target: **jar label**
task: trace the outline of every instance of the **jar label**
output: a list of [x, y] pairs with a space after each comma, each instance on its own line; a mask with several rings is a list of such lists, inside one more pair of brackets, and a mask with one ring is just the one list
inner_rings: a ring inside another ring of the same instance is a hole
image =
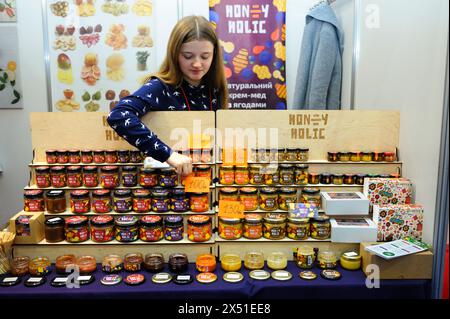
[[51, 176], [52, 186], [55, 187], [65, 187], [66, 185], [66, 179], [65, 174], [59, 174], [57, 175], [53, 175]]
[[248, 176], [248, 172], [236, 172], [235, 176], [235, 180], [236, 184], [238, 184], [243, 185], [248, 184], [249, 180]]
[[156, 175], [141, 175], [140, 180], [140, 185], [142, 186], [151, 187], [157, 185], [157, 179]]
[[29, 199], [25, 200], [25, 209], [26, 211], [28, 207], [28, 211], [44, 211], [44, 203], [43, 199], [31, 200], [27, 200]]
[[168, 199], [161, 200], [157, 199], [153, 199], [152, 204], [152, 210], [156, 212], [161, 212], [168, 211], [169, 209], [168, 205], [169, 201]]
[[84, 185], [87, 187], [96, 187], [98, 185], [98, 181], [97, 176], [96, 174], [84, 174], [83, 179], [84, 177]]
[[271, 237], [277, 237], [281, 236], [282, 232], [282, 229], [278, 227], [273, 227], [270, 229], [270, 233]]
[[81, 178], [81, 174], [68, 174], [68, 185], [71, 187], [80, 187], [82, 183]]
[[281, 174], [281, 179], [284, 184], [292, 184], [293, 182], [293, 175], [290, 173], [285, 173]]
[[165, 235], [164, 235], [167, 240], [179, 240], [183, 238], [183, 227], [176, 228], [172, 228], [166, 227], [165, 231]]
[[38, 187], [45, 188], [50, 186], [50, 179], [49, 175], [45, 174], [47, 175], [37, 175], [36, 178], [36, 182]]
[[230, 171], [231, 172], [221, 172], [221, 178], [220, 176], [221, 184], [233, 184], [234, 180], [234, 172]]
[[87, 199], [83, 200], [72, 200], [71, 203], [71, 207], [73, 212], [78, 213], [84, 213], [89, 211], [89, 200]]
[[241, 198], [241, 201], [244, 205], [244, 209], [247, 210], [253, 210], [257, 209], [258, 203], [257, 196], [253, 197], [255, 198], [247, 197]]
[[247, 237], [250, 238], [258, 238], [262, 237], [262, 227], [260, 226], [246, 226], [248, 227], [247, 231], [248, 233]]
[[132, 187], [137, 185], [137, 175], [132, 173], [124, 173], [123, 175], [122, 173], [123, 185], [127, 187]]
[[118, 176], [116, 175], [102, 175], [101, 177], [102, 185], [103, 187], [108, 188], [114, 188], [118, 186]]
[[126, 212], [131, 210], [132, 204], [131, 199], [116, 199], [114, 200], [115, 210], [118, 212]]
[[135, 231], [122, 230], [118, 231], [116, 238], [119, 241], [132, 241], [136, 239], [137, 237], [137, 229], [133, 230]]
[[263, 183], [263, 175], [261, 174], [254, 174], [253, 176], [253, 180], [255, 184], [258, 184]]
[[277, 207], [276, 202], [276, 200], [272, 198], [268, 198], [265, 200], [266, 208], [273, 209]]
[[84, 163], [91, 163], [93, 159], [92, 155], [82, 155], [81, 158], [81, 162]]
[[113, 236], [113, 228], [111, 227], [112, 228], [102, 229], [93, 229], [91, 233], [92, 237], [92, 240], [99, 242], [103, 242], [112, 240]]
[[172, 205], [173, 203], [172, 209], [173, 211], [180, 212], [189, 210], [189, 199], [184, 199], [182, 200], [173, 200]]
[[172, 177], [168, 176], [168, 177], [165, 176], [161, 176], [160, 179], [160, 184], [161, 186], [172, 187], [176, 186], [178, 181], [177, 178], [178, 177]]
[[66, 234], [66, 240], [70, 242], [78, 242], [87, 240], [89, 237], [89, 232], [87, 228], [88, 227], [83, 227], [83, 228], [71, 230], [68, 230]]
[[94, 199], [93, 201], [93, 205], [95, 212], [102, 213], [106, 213], [111, 211], [111, 205], [110, 200], [106, 199]]
[[148, 212], [150, 209], [150, 199], [134, 199], [133, 202], [133, 210], [139, 212]]

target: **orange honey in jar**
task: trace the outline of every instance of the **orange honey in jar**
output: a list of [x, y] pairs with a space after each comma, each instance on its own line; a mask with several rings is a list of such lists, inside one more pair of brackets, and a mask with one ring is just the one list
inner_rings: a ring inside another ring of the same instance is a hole
[[195, 242], [201, 242], [208, 241], [212, 236], [212, 222], [210, 217], [206, 215], [193, 215], [188, 218], [188, 227], [187, 232], [189, 240]]
[[190, 210], [193, 212], [205, 212], [209, 210], [209, 194], [207, 193], [192, 193], [190, 196]]
[[243, 203], [245, 212], [246, 211], [253, 211], [258, 209], [258, 193], [257, 188], [253, 187], [244, 187], [240, 189], [240, 192], [239, 197], [241, 202]]

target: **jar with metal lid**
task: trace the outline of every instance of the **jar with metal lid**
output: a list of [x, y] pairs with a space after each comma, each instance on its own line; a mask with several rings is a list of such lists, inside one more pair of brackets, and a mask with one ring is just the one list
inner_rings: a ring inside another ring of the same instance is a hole
[[81, 256], [76, 259], [76, 264], [78, 267], [81, 275], [87, 275], [92, 273], [96, 270], [97, 266], [96, 260], [94, 256], [83, 255], [85, 256]]
[[137, 173], [137, 167], [135, 166], [124, 166], [122, 167], [122, 171], [121, 178], [123, 187], [133, 187], [137, 186], [137, 180], [138, 182]]
[[113, 255], [108, 255], [103, 258], [102, 263], [102, 271], [108, 273], [117, 273], [123, 270], [123, 259], [121, 256], [112, 254]]
[[110, 164], [115, 163], [117, 163], [118, 159], [117, 152], [116, 150], [108, 150], [106, 151], [105, 152], [105, 162]]
[[52, 213], [60, 213], [65, 212], [67, 208], [66, 205], [66, 200], [65, 191], [63, 190], [50, 190], [52, 191], [47, 191], [45, 194], [45, 206], [47, 210], [47, 212]]
[[308, 161], [309, 157], [309, 148], [299, 148], [297, 154], [297, 161], [304, 162]]
[[319, 214], [319, 216], [313, 218], [310, 223], [310, 236], [315, 239], [323, 240], [328, 239], [331, 237], [331, 224], [328, 216], [321, 214]]
[[278, 270], [285, 269], [287, 266], [287, 259], [286, 255], [282, 252], [278, 251], [276, 251], [268, 254], [267, 259], [267, 267], [273, 270]]
[[389, 162], [394, 162], [396, 158], [395, 153], [396, 152], [384, 152], [384, 161]]
[[338, 156], [338, 152], [330, 152], [326, 153], [328, 154], [327, 158], [329, 162], [337, 162], [339, 160]]
[[253, 185], [260, 185], [264, 183], [264, 179], [263, 166], [258, 164], [251, 164], [249, 167], [249, 183]]
[[96, 166], [87, 166], [83, 167], [83, 185], [86, 187], [97, 187], [98, 185], [98, 171]]
[[11, 261], [11, 275], [16, 276], [23, 276], [29, 273], [29, 266], [30, 258], [27, 256], [15, 256]]
[[264, 187], [260, 189], [259, 204], [260, 209], [263, 210], [268, 211], [272, 211], [278, 209], [278, 193], [276, 188], [272, 187]]
[[337, 258], [335, 253], [331, 251], [320, 251], [318, 255], [318, 267], [322, 269], [332, 269], [336, 268], [337, 262]]
[[55, 164], [59, 161], [58, 160], [56, 153], [56, 150], [46, 150], [46, 162], [49, 164]]
[[264, 217], [263, 224], [263, 234], [264, 238], [270, 239], [277, 240], [285, 238], [286, 230], [286, 218], [284, 214], [274, 213], [269, 213]]
[[357, 151], [355, 152], [350, 152], [350, 161], [354, 162], [358, 162], [361, 161], [361, 152]]
[[129, 150], [118, 150], [117, 153], [117, 162], [120, 163], [129, 163], [130, 161], [130, 154]]
[[149, 242], [155, 242], [160, 240], [164, 238], [163, 227], [163, 220], [160, 216], [156, 215], [149, 215], [141, 217], [140, 222], [139, 237], [142, 241]]
[[210, 254], [202, 254], [197, 256], [196, 261], [196, 269], [200, 272], [214, 272], [216, 268], [216, 258], [214, 255]]
[[124, 262], [124, 269], [129, 272], [133, 272], [140, 271], [142, 266], [143, 261], [143, 257], [141, 253], [129, 253], [125, 255]]
[[135, 216], [131, 216], [125, 215], [127, 216], [120, 216], [115, 219], [115, 239], [120, 242], [132, 242], [137, 240], [139, 236], [138, 225], [138, 218]]
[[219, 190], [219, 200], [237, 201], [239, 200], [238, 193], [238, 189], [234, 187], [224, 187]]
[[143, 159], [142, 153], [138, 150], [131, 150], [130, 153], [130, 162], [133, 163], [140, 163], [144, 160]]
[[67, 268], [71, 266], [73, 266], [72, 267], [76, 265], [76, 259], [75, 255], [71, 254], [66, 254], [68, 255], [62, 255], [57, 257], [55, 263], [56, 272], [59, 274], [69, 274], [72, 272]]
[[24, 193], [24, 211], [31, 212], [44, 211], [45, 209], [44, 194], [42, 190], [25, 190]]
[[287, 237], [294, 240], [304, 240], [308, 239], [310, 229], [309, 218], [302, 218], [293, 216], [289, 216], [288, 218], [287, 229]]
[[357, 174], [355, 178], [355, 183], [358, 185], [364, 185], [364, 179], [368, 176], [365, 174]]
[[152, 200], [151, 198], [152, 211], [155, 212], [161, 213], [166, 212], [170, 210], [170, 206], [169, 191], [165, 189], [157, 189], [152, 192]]
[[211, 184], [212, 178], [212, 169], [210, 165], [205, 165], [201, 164], [203, 165], [198, 165], [194, 167], [194, 173], [195, 177], [204, 177], [209, 179], [209, 180]]
[[82, 177], [81, 166], [71, 166], [67, 167], [67, 186], [70, 187], [81, 187], [82, 185]]
[[171, 216], [166, 216], [164, 219], [164, 236], [165, 240], [172, 241], [178, 241], [183, 239], [184, 227], [183, 221], [183, 217], [178, 215], [169, 215]]
[[320, 183], [326, 185], [332, 184], [331, 183], [331, 174], [327, 173], [321, 173], [320, 176]]
[[344, 180], [343, 174], [339, 174], [335, 173], [336, 174], [332, 174], [331, 178], [332, 180], [332, 184], [337, 185], [341, 185], [343, 184], [343, 180]]
[[296, 148], [287, 148], [286, 150], [285, 157], [285, 161], [289, 161], [292, 162], [297, 161], [297, 155], [298, 149]]
[[302, 246], [297, 249], [296, 262], [297, 266], [302, 269], [312, 269], [314, 265], [315, 254], [313, 248], [306, 246]]
[[308, 175], [308, 183], [314, 185], [316, 185], [320, 183], [320, 174], [312, 172], [311, 171]]
[[262, 218], [260, 214], [246, 214], [244, 218], [243, 229], [243, 236], [248, 239], [257, 239], [262, 238], [263, 234]]
[[90, 228], [91, 236], [91, 240], [95, 242], [108, 242], [114, 239], [115, 234], [114, 229], [114, 220], [112, 216], [106, 215], [101, 216], [95, 216], [91, 218], [90, 222], [91, 226]]
[[70, 205], [72, 213], [78, 214], [87, 213], [90, 211], [90, 200], [89, 191], [87, 190], [75, 190], [70, 192]]
[[244, 206], [244, 210], [247, 211], [253, 211], [258, 209], [258, 193], [257, 188], [253, 187], [244, 187], [240, 189], [239, 194], [239, 199]]
[[350, 161], [350, 152], [339, 152], [338, 155], [339, 161], [343, 162], [347, 162]]
[[209, 194], [207, 193], [191, 193], [190, 196], [190, 211], [199, 213], [201, 212], [205, 212], [209, 210]]
[[60, 164], [67, 164], [68, 162], [68, 154], [67, 150], [65, 150], [61, 149], [56, 151], [57, 158], [57, 162]]
[[280, 184], [286, 185], [290, 185], [294, 184], [294, 169], [292, 164], [280, 164], [280, 169], [279, 173], [280, 177]]
[[171, 194], [170, 205], [170, 209], [175, 212], [184, 212], [189, 211], [190, 205], [190, 199], [187, 197], [184, 189], [173, 189]]
[[268, 166], [264, 167], [264, 172], [263, 177], [264, 175], [264, 184], [267, 185], [271, 185], [278, 184], [280, 181], [280, 176], [278, 170], [278, 166], [276, 165], [271, 165], [269, 164]]
[[295, 172], [295, 184], [298, 185], [307, 185], [308, 183], [308, 171], [309, 165], [305, 164], [296, 164], [295, 167], [294, 174]]
[[143, 187], [149, 187], [147, 188], [153, 187], [158, 185], [158, 174], [156, 170], [151, 168], [146, 168], [142, 167], [140, 168], [139, 179], [139, 185]]
[[161, 272], [164, 268], [164, 263], [165, 263], [163, 255], [160, 253], [150, 253], [145, 255], [143, 264], [143, 268], [148, 271], [154, 273]]
[[218, 233], [219, 237], [220, 237], [227, 240], [233, 240], [238, 239], [242, 237], [243, 227], [243, 225], [240, 218], [231, 218], [219, 217], [218, 220]]
[[51, 271], [51, 265], [50, 261], [48, 257], [37, 257], [29, 261], [28, 269], [31, 276], [44, 276], [50, 273]]
[[94, 150], [93, 153], [93, 159], [94, 163], [99, 164], [105, 163], [105, 151], [103, 150]]
[[343, 179], [344, 184], [349, 185], [355, 184], [355, 175], [353, 174], [344, 174], [344, 181]]
[[188, 218], [188, 225], [187, 232], [189, 241], [198, 242], [208, 241], [212, 236], [212, 222], [210, 217], [206, 215], [193, 215]]
[[262, 148], [259, 148], [257, 151], [257, 156], [258, 162], [262, 163], [264, 162], [268, 162], [269, 158], [268, 159], [268, 154], [266, 153], [266, 149]]
[[284, 148], [279, 148], [278, 151], [278, 159], [277, 157], [278, 162], [280, 162], [285, 161], [286, 155], [286, 149]]
[[288, 211], [289, 207], [289, 206], [292, 202], [294, 205], [297, 201], [297, 191], [295, 188], [287, 187], [283, 187], [280, 189], [280, 193], [278, 199], [278, 208], [281, 210]]
[[89, 164], [93, 162], [93, 155], [92, 150], [91, 150], [86, 149], [81, 151], [81, 163], [85, 164]]
[[50, 173], [51, 183], [53, 187], [57, 188], [66, 187], [67, 185], [66, 168], [63, 166], [54, 166], [50, 168]]
[[342, 254], [340, 258], [340, 263], [341, 267], [347, 270], [356, 270], [360, 269], [361, 265], [361, 256], [358, 252], [352, 251], [347, 251]]
[[63, 218], [59, 217], [51, 217], [53, 218], [46, 219], [44, 228], [45, 238], [47, 242], [51, 243], [64, 241], [65, 239], [65, 221]]
[[151, 211], [151, 195], [149, 190], [143, 189], [137, 189], [132, 191], [132, 203], [133, 201], [132, 207], [133, 211], [134, 211], [138, 213], [146, 213]]
[[51, 186], [50, 173], [50, 168], [47, 166], [40, 166], [35, 168], [36, 179], [36, 183], [37, 187], [42, 188], [46, 188]]
[[249, 183], [249, 174], [248, 167], [246, 166], [241, 166], [236, 166], [235, 168], [235, 172], [234, 183], [238, 185], [245, 185]]
[[244, 266], [246, 269], [253, 270], [263, 269], [264, 267], [264, 256], [262, 252], [258, 251], [250, 251], [245, 254], [244, 261]]
[[279, 154], [278, 153], [278, 149], [276, 148], [268, 148], [270, 149], [266, 149], [266, 156], [268, 157], [268, 161], [271, 162], [277, 162]]
[[92, 191], [92, 210], [96, 213], [107, 213], [111, 212], [112, 208], [111, 191], [107, 189], [101, 189], [97, 190]]
[[72, 149], [68, 151], [68, 162], [71, 164], [77, 164], [81, 162], [80, 150]]
[[383, 152], [375, 151], [373, 152], [372, 153], [372, 161], [379, 162], [383, 162], [384, 160], [384, 154]]
[[302, 203], [314, 205], [317, 207], [320, 207], [321, 203], [320, 190], [316, 188], [304, 188], [301, 194], [301, 198], [300, 202]]
[[85, 241], [89, 239], [89, 233], [88, 218], [85, 216], [72, 216], [65, 219], [65, 238], [67, 242], [76, 243]]
[[224, 271], [229, 272], [235, 272], [240, 270], [242, 266], [242, 261], [239, 255], [231, 253], [226, 253], [221, 256], [221, 267]]
[[126, 213], [131, 211], [133, 206], [132, 194], [131, 190], [127, 189], [119, 189], [114, 191], [113, 200], [113, 204], [114, 210], [118, 213]]
[[235, 177], [234, 166], [230, 165], [221, 165], [219, 169], [219, 180], [220, 184], [225, 185], [231, 185], [234, 183]]
[[168, 264], [170, 270], [175, 273], [182, 273], [187, 271], [188, 267], [188, 258], [186, 254], [184, 253], [176, 253], [169, 255], [169, 259]]
[[361, 161], [366, 162], [371, 162], [372, 160], [372, 152], [362, 152], [361, 155]]
[[159, 177], [159, 185], [163, 187], [174, 187], [178, 185], [178, 176], [175, 169], [173, 168], [163, 168], [165, 169], [161, 169]]
[[102, 187], [110, 189], [115, 188], [119, 186], [119, 167], [114, 165], [112, 166], [108, 165], [108, 166], [101, 167], [100, 172], [100, 182]]

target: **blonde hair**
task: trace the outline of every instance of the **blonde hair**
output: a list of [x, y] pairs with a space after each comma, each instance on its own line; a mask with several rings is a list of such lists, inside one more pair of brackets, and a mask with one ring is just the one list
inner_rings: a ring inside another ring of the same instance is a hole
[[221, 103], [221, 108], [228, 108], [228, 89], [224, 69], [224, 65], [222, 53], [218, 38], [210, 22], [205, 18], [201, 16], [187, 16], [180, 20], [175, 26], [171, 33], [168, 44], [166, 56], [158, 71], [145, 78], [145, 82], [149, 81], [152, 77], [156, 77], [169, 85], [178, 87], [182, 84], [183, 78], [183, 74], [179, 66], [178, 60], [182, 44], [197, 40], [206, 40], [212, 43], [214, 47], [213, 59], [209, 70], [205, 76], [206, 82], [213, 88], [218, 89]]

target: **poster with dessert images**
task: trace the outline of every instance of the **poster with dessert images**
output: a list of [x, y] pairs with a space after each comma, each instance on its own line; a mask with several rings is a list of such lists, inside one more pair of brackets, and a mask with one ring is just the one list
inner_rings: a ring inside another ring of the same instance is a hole
[[48, 70], [50, 81], [52, 110], [66, 112], [94, 112], [98, 111], [107, 112], [113, 108], [121, 98], [135, 91], [142, 85], [145, 78], [157, 69], [154, 46], [155, 24], [154, 10], [155, 0], [47, 0], [45, 14], [47, 30], [49, 66]]

